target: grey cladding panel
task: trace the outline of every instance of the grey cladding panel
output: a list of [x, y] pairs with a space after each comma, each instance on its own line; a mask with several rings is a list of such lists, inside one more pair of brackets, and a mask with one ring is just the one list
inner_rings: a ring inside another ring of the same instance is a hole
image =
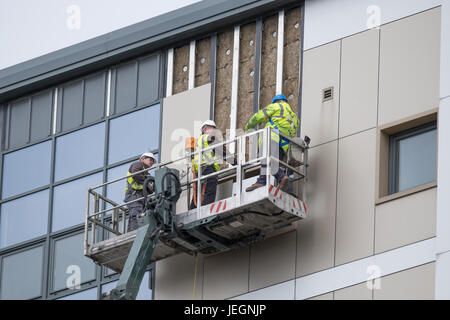
[[97, 74], [85, 79], [84, 108], [83, 123], [90, 123], [100, 119], [104, 117], [105, 113], [106, 82], [106, 74], [104, 71], [103, 73]]
[[137, 76], [137, 62], [133, 62], [128, 64], [120, 66], [116, 70], [115, 97], [115, 113], [120, 113], [124, 111], [130, 110], [136, 106], [136, 98]]
[[58, 95], [62, 99], [58, 99], [62, 105], [58, 108], [62, 114], [61, 115], [61, 122], [58, 128], [61, 131], [72, 129], [81, 125], [82, 123], [82, 113], [83, 91], [83, 83], [81, 80], [69, 84], [65, 86], [60, 90], [60, 94]]
[[11, 104], [10, 107], [11, 108], [10, 115], [10, 121], [9, 144], [9, 148], [22, 145], [29, 141], [29, 134], [30, 110], [30, 102], [28, 98]]
[[51, 134], [52, 105], [52, 91], [47, 91], [43, 93], [32, 97], [31, 122], [31, 141], [35, 141], [41, 139], [49, 137]]
[[159, 72], [160, 60], [158, 55], [155, 55], [139, 61], [138, 86], [138, 106], [148, 105], [158, 99], [159, 79]]

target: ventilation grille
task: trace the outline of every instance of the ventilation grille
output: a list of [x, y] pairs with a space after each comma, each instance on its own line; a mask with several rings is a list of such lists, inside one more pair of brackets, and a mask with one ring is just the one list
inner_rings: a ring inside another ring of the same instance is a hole
[[328, 87], [330, 88], [323, 89], [322, 96], [322, 98], [323, 102], [328, 101], [333, 99], [333, 95], [334, 87]]

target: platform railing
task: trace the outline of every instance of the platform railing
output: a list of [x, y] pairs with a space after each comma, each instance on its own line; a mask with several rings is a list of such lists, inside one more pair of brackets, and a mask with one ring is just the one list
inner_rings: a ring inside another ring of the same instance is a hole
[[[184, 157], [171, 161], [159, 164], [132, 174], [132, 176], [146, 172], [150, 174], [154, 171], [163, 167], [167, 167], [180, 169], [182, 180], [181, 186], [183, 191], [187, 191], [187, 204], [189, 209], [191, 194], [191, 189], [196, 183], [197, 204], [201, 204], [201, 195], [202, 185], [208, 178], [219, 176], [231, 177], [236, 181], [235, 190], [236, 205], [241, 206], [242, 185], [246, 171], [259, 167], [265, 163], [267, 167], [266, 172], [266, 181], [270, 182], [271, 168], [271, 162], [277, 163], [279, 167], [289, 170], [298, 177], [295, 180], [304, 182], [300, 193], [296, 195], [302, 200], [306, 198], [307, 158], [308, 148], [304, 143], [300, 143], [274, 129], [268, 127], [262, 129], [245, 133], [245, 134], [223, 142], [219, 142], [191, 153], [186, 153]], [[131, 203], [142, 201], [144, 197], [120, 204], [104, 196], [98, 190], [131, 177], [127, 175], [88, 189], [87, 196], [87, 204], [85, 224], [84, 252], [87, 256], [91, 245], [97, 243], [97, 230], [106, 231], [118, 236], [126, 234], [127, 208]], [[295, 145], [303, 154], [303, 160], [298, 168], [290, 165], [272, 154], [271, 141], [272, 132], [287, 140], [291, 146]], [[203, 154], [212, 151], [218, 156], [216, 161], [222, 164], [225, 160], [229, 162], [228, 167], [209, 174], [202, 174], [202, 170], [196, 170], [197, 178], [191, 178], [194, 156], [199, 155], [197, 161], [198, 169], [205, 165], [202, 161], [209, 158]], [[259, 152], [252, 159], [250, 150], [256, 142], [258, 146]], [[100, 209], [101, 205], [110, 204], [111, 208]], [[197, 205], [196, 211], [200, 217], [201, 206]], [[229, 154], [230, 146], [233, 146], [234, 154]], [[237, 159], [232, 165], [230, 159]], [[224, 146], [227, 152], [223, 153]]]

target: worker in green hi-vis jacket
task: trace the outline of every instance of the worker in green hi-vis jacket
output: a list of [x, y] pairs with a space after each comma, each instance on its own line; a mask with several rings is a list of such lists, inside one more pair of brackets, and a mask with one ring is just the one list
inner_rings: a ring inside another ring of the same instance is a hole
[[[299, 127], [299, 120], [297, 116], [292, 110], [285, 96], [280, 94], [275, 96], [272, 101], [272, 103], [253, 115], [248, 122], [245, 128], [247, 130], [267, 121], [265, 128], [271, 126], [270, 127], [289, 137], [295, 137], [297, 131]], [[290, 143], [275, 132], [271, 132], [271, 154], [281, 160], [285, 159]], [[271, 168], [271, 173], [276, 179], [281, 190], [287, 190], [289, 179], [283, 171], [279, 167], [279, 163], [272, 163]], [[267, 164], [262, 160], [260, 175], [255, 183], [246, 189], [247, 192], [252, 191], [266, 185], [266, 176]], [[261, 138], [258, 143], [261, 147]]]

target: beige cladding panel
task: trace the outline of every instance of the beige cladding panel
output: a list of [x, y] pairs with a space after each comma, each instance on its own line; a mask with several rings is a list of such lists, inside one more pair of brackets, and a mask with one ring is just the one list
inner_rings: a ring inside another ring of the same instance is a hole
[[[193, 137], [197, 138], [200, 134], [200, 126], [203, 121], [209, 119], [210, 109], [211, 86], [208, 84], [203, 86], [168, 97], [163, 100], [162, 138], [161, 145], [161, 163], [172, 161], [180, 158], [184, 156], [185, 139], [189, 137]], [[188, 207], [187, 192], [183, 192], [180, 199], [177, 204], [177, 213], [185, 212]], [[185, 164], [183, 167], [181, 162], [177, 162], [174, 167], [180, 170], [185, 170]], [[186, 181], [185, 177], [182, 182]]]
[[295, 278], [296, 232], [290, 232], [283, 235], [268, 239], [262, 242], [258, 243], [251, 247], [250, 252], [250, 291], [257, 290], [261, 288], [273, 285]]
[[368, 287], [367, 283], [365, 282], [338, 290], [334, 292], [334, 300], [372, 300], [372, 289]]
[[371, 128], [376, 127], [377, 123], [377, 105], [378, 83], [378, 64], [379, 42], [379, 29], [374, 29], [343, 39], [342, 43], [341, 85], [340, 101], [339, 126], [339, 136], [342, 137]]
[[174, 54], [173, 77], [173, 94], [176, 94], [188, 90], [189, 74], [189, 60], [190, 46], [186, 44], [185, 46], [174, 49]]
[[165, 98], [163, 101], [162, 140], [161, 145], [161, 162], [165, 162], [177, 159], [183, 156], [185, 138], [192, 136], [197, 138], [200, 134], [200, 127], [201, 123], [209, 118], [211, 89], [210, 84], [209, 84]]
[[376, 129], [372, 129], [367, 131], [344, 138], [339, 141], [338, 183], [336, 237], [336, 265], [338, 265], [366, 257], [373, 253], [374, 241], [374, 209], [375, 175]]
[[436, 235], [436, 198], [437, 188], [433, 188], [380, 204], [376, 206], [375, 239], [375, 253], [378, 253], [430, 238]]
[[439, 104], [439, 78], [440, 56], [440, 7], [385, 25], [381, 26], [380, 59], [380, 79], [378, 124], [380, 125], [431, 109], [436, 108]]
[[195, 295], [194, 299], [198, 300], [202, 298], [203, 276], [203, 260], [202, 256], [198, 256], [197, 265], [197, 275], [195, 278], [195, 272], [196, 258], [192, 256], [183, 253], [157, 262], [155, 270], [155, 300], [188, 300], [193, 299], [194, 287], [194, 279], [196, 279], [195, 291]]
[[374, 289], [374, 300], [431, 300], [435, 298], [435, 263], [433, 262], [407, 270], [392, 274], [381, 278], [380, 284], [381, 288], [379, 289]]
[[299, 222], [297, 230], [298, 234], [297, 250], [297, 266], [296, 275], [297, 277], [309, 274], [332, 267], [334, 263], [335, 237], [336, 186], [337, 170], [337, 142], [335, 141], [310, 149], [309, 160], [310, 165], [308, 173], [308, 181], [306, 205], [307, 205], [307, 218]]
[[249, 248], [243, 248], [210, 256], [205, 258], [204, 271], [204, 280], [203, 298], [207, 300], [216, 300], [229, 298], [243, 294], [248, 292], [249, 266]]
[[[307, 135], [311, 138], [311, 146], [313, 146], [331, 141], [337, 139], [338, 135], [339, 93], [340, 52], [341, 41], [336, 41], [304, 52], [303, 61], [302, 103], [302, 136]], [[322, 90], [330, 87], [334, 87], [334, 99], [322, 102]]]

